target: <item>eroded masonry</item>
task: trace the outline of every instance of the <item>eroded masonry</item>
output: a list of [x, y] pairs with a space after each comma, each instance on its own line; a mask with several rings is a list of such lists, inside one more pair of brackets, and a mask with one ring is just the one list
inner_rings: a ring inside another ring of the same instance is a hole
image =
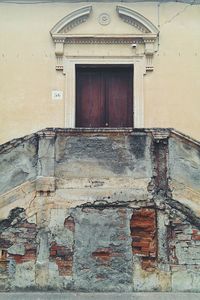
[[139, 130], [81, 130], [47, 129], [30, 136], [12, 141], [0, 146], [0, 219], [0, 284], [1, 290], [47, 289], [62, 290], [93, 291], [200, 291], [200, 144], [193, 140], [171, 129]]

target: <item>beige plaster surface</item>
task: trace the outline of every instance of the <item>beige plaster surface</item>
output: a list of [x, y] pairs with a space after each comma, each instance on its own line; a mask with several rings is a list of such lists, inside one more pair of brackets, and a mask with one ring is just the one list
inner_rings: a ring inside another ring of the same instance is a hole
[[[88, 3], [65, 3], [22, 5], [0, 3], [0, 65], [1, 69], [0, 76], [0, 126], [1, 130], [0, 143], [31, 133], [46, 127], [64, 127], [66, 123], [65, 116], [65, 109], [67, 109], [66, 88], [66, 76], [60, 71], [55, 70], [56, 61], [55, 54], [55, 46], [49, 32], [58, 21], [72, 11], [88, 4]], [[154, 71], [144, 74], [144, 127], [173, 127], [195, 138], [200, 140], [200, 119], [199, 115], [200, 81], [199, 77], [200, 61], [200, 41], [199, 37], [200, 29], [200, 6], [180, 3], [146, 3], [122, 3], [126, 6], [140, 13], [150, 20], [160, 31], [159, 48], [154, 58]], [[70, 33], [88, 34], [92, 30], [97, 33], [102, 30], [110, 34], [117, 33], [117, 21], [115, 7], [122, 2], [97, 4], [91, 2], [93, 9], [90, 22], [93, 22], [93, 27], [89, 26], [89, 21], [73, 29]], [[111, 16], [111, 23], [107, 26], [101, 27], [94, 16], [101, 12], [108, 12]], [[136, 29], [119, 19], [120, 26], [118, 29], [121, 34], [130, 32]], [[54, 89], [64, 91], [64, 100], [52, 100], [51, 93]], [[131, 51], [121, 45], [116, 46], [115, 55], [131, 55]], [[76, 45], [71, 47], [70, 54], [76, 46], [76, 55], [84, 55], [86, 46]], [[101, 55], [102, 44], [98, 49], [98, 54]], [[65, 46], [65, 54], [68, 53]], [[104, 47], [102, 53], [106, 52]]]

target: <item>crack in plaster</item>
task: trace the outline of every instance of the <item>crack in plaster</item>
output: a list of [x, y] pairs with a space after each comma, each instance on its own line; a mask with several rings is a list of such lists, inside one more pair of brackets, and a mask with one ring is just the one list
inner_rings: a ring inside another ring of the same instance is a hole
[[160, 27], [164, 27], [165, 25], [170, 23], [175, 19], [186, 11], [188, 7], [189, 7], [195, 4], [195, 2], [197, 1], [193, 0], [193, 2], [189, 4], [185, 5], [185, 7], [183, 8], [170, 18], [170, 19], [166, 21], [161, 25], [160, 26]]

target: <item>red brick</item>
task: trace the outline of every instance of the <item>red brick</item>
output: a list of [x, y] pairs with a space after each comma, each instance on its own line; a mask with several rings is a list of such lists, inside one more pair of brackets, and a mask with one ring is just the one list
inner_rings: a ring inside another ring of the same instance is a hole
[[154, 259], [149, 259], [143, 258], [142, 261], [141, 265], [143, 270], [147, 270], [151, 271], [151, 270], [155, 269], [156, 265], [156, 264]]
[[143, 240], [139, 242], [132, 242], [132, 246], [135, 247], [143, 247], [141, 248], [146, 247], [148, 248], [150, 244], [150, 242], [147, 242]]
[[50, 256], [53, 257], [55, 256], [55, 258], [57, 254], [56, 250], [50, 250]]
[[28, 251], [24, 254], [26, 255], [21, 255], [9, 254], [9, 257], [12, 257], [18, 265], [19, 264], [27, 261], [31, 261], [36, 259], [36, 250], [32, 251]]
[[52, 245], [51, 248], [52, 251], [57, 251], [58, 246], [56, 245]]
[[102, 261], [107, 261], [111, 259], [112, 255], [112, 249], [108, 248], [100, 248], [98, 249], [94, 252], [92, 253], [92, 257], [95, 257], [97, 259], [104, 260]]
[[193, 234], [192, 239], [196, 241], [200, 241], [200, 235], [194, 235]]
[[60, 258], [56, 258], [56, 263], [58, 267], [60, 277], [61, 276], [71, 276], [72, 274], [72, 268], [73, 264], [72, 260], [68, 261], [70, 260], [64, 260]]
[[52, 243], [50, 250], [50, 259], [53, 261], [55, 261], [58, 267], [60, 277], [61, 276], [70, 276], [72, 275], [73, 259], [73, 252], [68, 248], [66, 246], [58, 245], [54, 242], [55, 243]]
[[136, 254], [140, 256], [147, 257], [155, 257], [156, 255], [156, 222], [156, 214], [154, 209], [151, 208], [147, 209], [143, 208], [138, 210], [133, 211], [133, 214], [130, 222], [130, 226], [132, 239], [132, 248], [133, 254]]

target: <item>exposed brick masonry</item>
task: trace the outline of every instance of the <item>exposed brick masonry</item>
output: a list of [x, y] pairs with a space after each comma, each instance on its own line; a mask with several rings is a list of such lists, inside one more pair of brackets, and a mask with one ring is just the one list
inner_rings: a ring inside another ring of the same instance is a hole
[[[57, 242], [52, 242], [50, 248], [50, 259], [51, 261], [55, 261], [58, 267], [60, 277], [61, 276], [70, 276], [72, 275], [73, 259], [73, 254], [74, 256], [73, 250], [65, 245], [61, 245], [56, 243]], [[74, 232], [75, 228], [75, 225], [73, 217], [70, 216], [66, 218], [64, 222], [64, 227], [69, 230], [69, 231]]]
[[185, 220], [184, 221], [181, 217], [177, 217], [171, 221], [169, 227], [168, 241], [169, 243], [169, 253], [170, 263], [174, 265], [200, 265], [200, 260], [199, 256], [200, 250], [200, 231]]
[[[30, 223], [25, 220], [18, 220], [13, 226], [8, 228], [0, 233], [0, 245], [2, 253], [1, 260], [5, 260], [9, 261], [10, 259], [14, 259], [16, 263], [22, 263], [26, 261], [34, 260], [36, 259], [37, 245], [36, 241], [37, 229], [37, 225], [33, 223]], [[18, 252], [18, 250], [13, 251], [10, 250], [12, 246], [16, 246], [19, 248], [24, 249]], [[14, 219], [13, 224], [15, 221]]]
[[72, 275], [73, 257], [73, 251], [67, 247], [66, 246], [58, 245], [55, 242], [51, 244], [50, 251], [50, 260], [55, 261], [58, 267], [59, 273], [59, 275], [64, 276], [68, 276]]
[[12, 270], [16, 270], [18, 266], [26, 262], [35, 262], [37, 254], [37, 238], [36, 240], [37, 232], [37, 225], [33, 223], [29, 223], [28, 221], [24, 219], [23, 210], [17, 208], [11, 212], [8, 218], [0, 222], [0, 289], [2, 290], [7, 289], [7, 285], [9, 281], [10, 277], [10, 271], [12, 275]]
[[152, 262], [154, 262], [157, 255], [157, 248], [156, 225], [156, 214], [155, 209], [145, 208], [140, 208], [142, 209], [134, 210], [133, 213], [130, 223], [131, 232], [132, 240], [132, 250], [134, 255], [137, 255], [142, 257], [142, 267], [146, 269], [147, 268], [151, 266], [152, 266]]

